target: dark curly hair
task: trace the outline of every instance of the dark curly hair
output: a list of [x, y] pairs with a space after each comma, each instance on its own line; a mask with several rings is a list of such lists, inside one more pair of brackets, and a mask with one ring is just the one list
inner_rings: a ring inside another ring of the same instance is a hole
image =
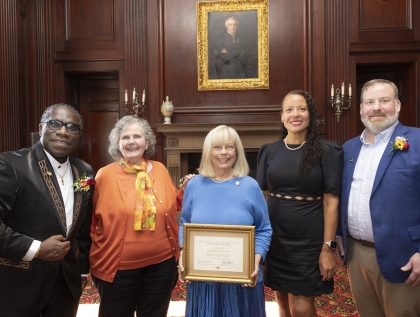
[[[306, 101], [308, 107], [309, 117], [309, 125], [307, 129], [306, 142], [303, 147], [302, 160], [299, 167], [299, 175], [307, 175], [315, 164], [316, 162], [320, 160], [323, 154], [323, 145], [319, 136], [317, 114], [314, 99], [308, 94], [310, 93], [300, 90], [295, 90], [290, 92], [284, 97], [282, 102], [280, 106], [280, 117], [283, 112], [283, 103], [287, 96], [292, 95], [299, 95], [303, 96]], [[280, 127], [280, 132], [283, 140], [288, 134], [288, 132], [284, 125], [283, 121]]]

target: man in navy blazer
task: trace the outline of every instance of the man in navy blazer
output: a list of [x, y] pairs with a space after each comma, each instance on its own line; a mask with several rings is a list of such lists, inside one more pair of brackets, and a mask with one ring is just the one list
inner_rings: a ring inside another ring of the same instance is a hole
[[93, 179], [93, 169], [89, 165], [69, 154], [77, 148], [82, 128], [82, 119], [78, 111], [67, 104], [56, 104], [46, 109], [39, 125], [40, 141], [30, 148], [0, 154], [0, 317], [75, 317], [82, 289], [82, 274], [89, 273], [90, 228], [92, 208], [93, 180], [84, 180], [74, 191], [73, 182], [85, 176]]
[[354, 138], [344, 144], [344, 162], [339, 233], [337, 255], [341, 256], [344, 264], [347, 260], [350, 283], [360, 317], [393, 316], [420, 316], [420, 157], [420, 129], [403, 126], [398, 120], [401, 104], [398, 98], [398, 90], [395, 84], [386, 80], [376, 79], [368, 82], [362, 88], [360, 109], [361, 119], [366, 128], [361, 136]]

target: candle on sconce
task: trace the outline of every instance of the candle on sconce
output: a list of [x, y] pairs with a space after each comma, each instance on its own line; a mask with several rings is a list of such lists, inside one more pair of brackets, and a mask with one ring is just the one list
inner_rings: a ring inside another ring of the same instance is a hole
[[341, 90], [341, 94], [344, 95], [345, 93], [345, 91], [344, 82], [342, 82]]
[[348, 90], [349, 94], [348, 92], [349, 98], [351, 98], [352, 92], [351, 84], [349, 82], [349, 86]]
[[143, 90], [142, 97], [142, 103], [145, 103], [145, 90]]
[[334, 97], [334, 85], [332, 85], [331, 88], [331, 97]]
[[125, 103], [129, 102], [128, 101], [128, 93], [126, 88], [125, 93]]
[[133, 90], [132, 99], [135, 100], [136, 92], [135, 87]]

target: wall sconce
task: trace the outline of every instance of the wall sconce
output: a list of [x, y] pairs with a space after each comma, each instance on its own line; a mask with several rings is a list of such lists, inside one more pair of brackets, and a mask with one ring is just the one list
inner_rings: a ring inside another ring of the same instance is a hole
[[[350, 108], [351, 104], [351, 97], [352, 93], [351, 88], [351, 84], [349, 84], [348, 89], [348, 98], [346, 98], [345, 94], [345, 90], [344, 81], [341, 86], [341, 92], [339, 88], [338, 87], [335, 91], [335, 97], [334, 94], [334, 85], [331, 86], [331, 97], [330, 102], [332, 106], [335, 110], [335, 115], [337, 119], [338, 123], [343, 110], [346, 110]], [[347, 107], [345, 104], [348, 103]]]
[[145, 90], [143, 90], [142, 95], [142, 100], [140, 105], [138, 98], [139, 97], [137, 92], [135, 88], [134, 87], [132, 94], [132, 109], [133, 113], [131, 112], [128, 101], [128, 93], [126, 88], [125, 93], [125, 102], [124, 106], [126, 109], [126, 113], [127, 115], [132, 114], [135, 116], [140, 117], [143, 113], [146, 107], [145, 102]]

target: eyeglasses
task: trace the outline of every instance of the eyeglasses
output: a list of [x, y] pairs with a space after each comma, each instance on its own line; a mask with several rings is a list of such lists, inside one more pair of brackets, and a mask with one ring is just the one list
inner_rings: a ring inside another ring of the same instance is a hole
[[50, 119], [42, 123], [46, 123], [51, 130], [55, 131], [60, 129], [64, 126], [66, 127], [66, 131], [72, 134], [74, 134], [78, 133], [81, 129], [81, 127], [79, 125], [71, 123], [65, 123], [59, 120]]

